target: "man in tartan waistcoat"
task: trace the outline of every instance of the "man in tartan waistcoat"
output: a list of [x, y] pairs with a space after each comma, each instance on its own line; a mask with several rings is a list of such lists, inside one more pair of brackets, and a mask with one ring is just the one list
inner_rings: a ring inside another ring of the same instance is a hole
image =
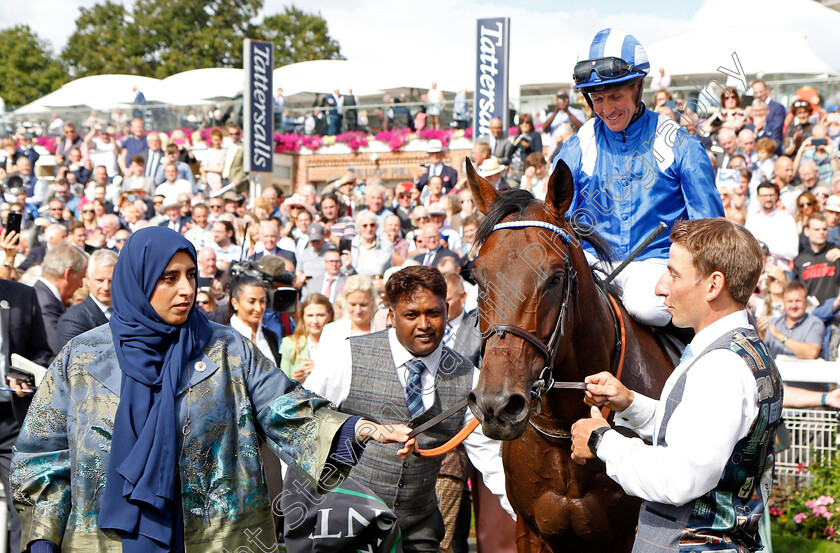
[[[643, 499], [633, 553], [676, 551], [724, 551], [741, 553], [762, 548], [757, 527], [769, 495], [773, 466], [773, 446], [782, 406], [782, 381], [767, 348], [748, 321], [746, 305], [762, 271], [763, 257], [756, 239], [741, 226], [721, 218], [677, 222], [672, 229], [668, 268], [656, 286], [656, 294], [663, 297], [677, 327], [691, 327], [697, 332], [675, 370], [667, 380], [658, 402], [629, 390], [608, 372], [587, 377], [586, 403], [593, 406], [591, 418], [578, 420], [573, 427], [572, 458], [581, 463], [597, 457], [606, 463], [606, 472], [629, 494]], [[632, 429], [653, 445], [614, 432], [595, 407], [605, 404], [616, 412], [615, 423]]]
[[[463, 399], [475, 385], [479, 376], [471, 362], [442, 344], [447, 322], [446, 283], [441, 273], [434, 267], [413, 266], [402, 269], [391, 276], [385, 285], [394, 325], [388, 330], [349, 338], [345, 343], [346, 347], [326, 351], [304, 386], [330, 400], [344, 413], [366, 413], [382, 424], [408, 423], [415, 428]], [[444, 535], [444, 527], [435, 492], [435, 487], [443, 457], [400, 459], [391, 448], [370, 443], [350, 476], [368, 487], [396, 513], [401, 532], [403, 552], [438, 552]], [[478, 428], [463, 442], [469, 458], [480, 472], [487, 487], [501, 499], [503, 507], [513, 516], [505, 494], [500, 442], [486, 438]], [[436, 447], [448, 441], [473, 417], [465, 407], [454, 415], [416, 437], [418, 446], [425, 449]]]

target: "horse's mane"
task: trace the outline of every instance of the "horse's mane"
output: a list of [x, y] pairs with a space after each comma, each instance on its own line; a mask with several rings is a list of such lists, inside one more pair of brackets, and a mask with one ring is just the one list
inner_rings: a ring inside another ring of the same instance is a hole
[[[491, 208], [477, 228], [474, 240], [474, 244], [481, 244], [489, 237], [493, 228], [511, 214], [518, 214], [518, 220], [522, 220], [526, 211], [533, 206], [540, 209], [556, 221], [556, 213], [548, 208], [544, 202], [535, 198], [529, 191], [520, 189], [513, 189], [500, 194], [491, 206]], [[571, 226], [577, 238], [590, 244], [600, 260], [608, 262], [613, 259], [611, 245], [591, 227], [584, 227], [576, 223]]]

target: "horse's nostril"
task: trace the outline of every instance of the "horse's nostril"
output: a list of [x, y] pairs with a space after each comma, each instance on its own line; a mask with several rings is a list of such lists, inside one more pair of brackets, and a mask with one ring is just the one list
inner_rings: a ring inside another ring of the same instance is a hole
[[514, 394], [509, 399], [503, 410], [503, 415], [509, 420], [516, 420], [521, 418], [523, 412], [527, 407], [526, 401], [523, 395], [519, 394]]

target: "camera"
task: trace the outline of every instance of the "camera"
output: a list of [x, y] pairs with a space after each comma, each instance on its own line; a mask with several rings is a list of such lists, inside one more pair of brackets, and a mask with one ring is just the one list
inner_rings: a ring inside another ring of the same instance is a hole
[[267, 290], [267, 304], [276, 314], [293, 314], [297, 308], [298, 291], [294, 288], [295, 276], [292, 272], [283, 272], [273, 276], [262, 269], [258, 263], [245, 260], [241, 260], [231, 264], [231, 276], [234, 283], [241, 277], [246, 276], [254, 278], [260, 281]]

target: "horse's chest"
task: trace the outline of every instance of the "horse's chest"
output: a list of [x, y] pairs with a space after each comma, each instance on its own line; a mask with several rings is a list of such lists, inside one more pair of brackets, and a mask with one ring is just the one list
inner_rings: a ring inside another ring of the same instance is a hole
[[598, 461], [590, 461], [582, 467], [570, 460], [570, 452], [567, 446], [541, 450], [539, 454], [534, 454], [539, 448], [538, 443], [521, 444], [524, 450], [517, 451], [520, 440], [505, 447], [504, 457], [510, 500], [515, 509], [539, 535], [550, 541], [570, 538], [594, 544], [614, 541], [617, 533], [633, 532], [638, 514], [638, 500], [626, 496], [617, 484], [605, 474], [603, 464]]

